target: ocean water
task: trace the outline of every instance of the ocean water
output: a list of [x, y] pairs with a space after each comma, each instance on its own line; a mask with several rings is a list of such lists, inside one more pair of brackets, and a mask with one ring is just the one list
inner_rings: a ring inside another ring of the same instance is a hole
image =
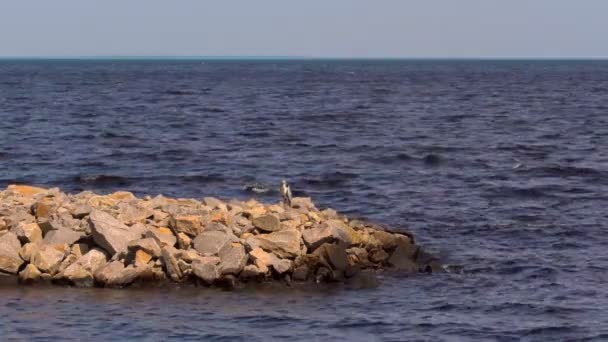
[[289, 179], [296, 195], [310, 196], [322, 207], [332, 207], [353, 217], [363, 217], [415, 233], [419, 241], [448, 263], [464, 265], [464, 273], [410, 276], [382, 273], [378, 287], [366, 288], [335, 286], [306, 289], [250, 289], [233, 292], [202, 288], [143, 289], [0, 288], [0, 332], [3, 339], [244, 340], [458, 341], [463, 340], [608, 340], [608, 61], [287, 61], [273, 60], [189, 61], [133, 60], [30, 61], [0, 60], [0, 187], [16, 182], [58, 187], [72, 192], [130, 190], [139, 195], [250, 197], [277, 202], [279, 180]]

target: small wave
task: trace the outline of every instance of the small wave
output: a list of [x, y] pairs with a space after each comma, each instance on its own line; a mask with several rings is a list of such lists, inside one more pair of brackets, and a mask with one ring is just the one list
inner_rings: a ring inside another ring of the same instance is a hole
[[251, 192], [260, 194], [267, 193], [271, 192], [271, 188], [268, 186], [264, 184], [257, 182], [254, 183], [243, 185], [243, 190], [248, 191], [246, 192]]
[[540, 167], [532, 168], [528, 171], [536, 174], [545, 176], [566, 177], [605, 177], [607, 176], [605, 171], [594, 169], [596, 168], [585, 167], [567, 166], [553, 165], [551, 166], [544, 166]]
[[169, 90], [165, 91], [165, 94], [170, 95], [182, 96], [187, 95], [196, 95], [196, 93], [192, 91], [186, 90]]
[[322, 175], [318, 178], [307, 178], [303, 181], [308, 185], [320, 187], [326, 187], [331, 188], [339, 186], [344, 184], [358, 177], [358, 174], [339, 172], [330, 173]]
[[436, 166], [442, 163], [442, 159], [439, 155], [433, 154], [427, 154], [423, 159], [424, 163], [428, 165], [435, 166]]
[[100, 186], [125, 186], [131, 183], [130, 179], [126, 177], [117, 176], [113, 175], [78, 175], [73, 178], [74, 183], [81, 184]]
[[204, 107], [203, 106], [202, 111], [210, 113], [223, 113], [227, 111], [221, 108], [213, 107]]

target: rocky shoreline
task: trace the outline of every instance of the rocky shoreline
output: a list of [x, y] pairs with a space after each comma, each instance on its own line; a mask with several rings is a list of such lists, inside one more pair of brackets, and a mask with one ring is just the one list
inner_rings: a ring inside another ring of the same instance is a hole
[[206, 286], [220, 286], [232, 288], [239, 284], [275, 281], [287, 284], [313, 282], [342, 282], [381, 270], [393, 270], [405, 273], [431, 272], [442, 269], [438, 260], [418, 246], [410, 233], [389, 231], [368, 222], [348, 218], [332, 209], [318, 210], [310, 198], [293, 198], [292, 208], [278, 204], [264, 204], [252, 199], [247, 201], [234, 200], [224, 201], [209, 196], [201, 200], [168, 198], [163, 196], [138, 198], [131, 193], [121, 191], [106, 195], [100, 195], [87, 191], [76, 194], [67, 194], [56, 188], [48, 189], [23, 185], [11, 185], [0, 193], [0, 276], [17, 277], [20, 284], [46, 283], [82, 287], [123, 287], [140, 284], [191, 283]]

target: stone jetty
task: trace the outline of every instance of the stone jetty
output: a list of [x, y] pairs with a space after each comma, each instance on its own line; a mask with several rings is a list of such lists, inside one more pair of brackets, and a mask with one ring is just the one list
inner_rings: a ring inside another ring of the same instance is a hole
[[366, 273], [389, 269], [407, 273], [428, 272], [442, 268], [438, 261], [415, 244], [414, 238], [410, 233], [388, 231], [368, 222], [349, 218], [331, 209], [318, 210], [310, 198], [293, 198], [292, 208], [278, 204], [264, 204], [252, 199], [247, 201], [233, 200], [225, 201], [211, 197], [200, 199], [169, 198], [162, 196], [138, 198], [131, 193], [123, 191], [102, 195], [87, 191], [76, 194], [67, 194], [56, 188], [48, 189], [23, 185], [10, 185], [0, 193], [0, 276], [13, 276], [22, 284], [45, 283], [82, 287], [124, 287], [135, 284], [190, 283], [206, 286], [235, 286], [242, 283], [278, 281], [290, 284], [297, 282], [342, 282]]

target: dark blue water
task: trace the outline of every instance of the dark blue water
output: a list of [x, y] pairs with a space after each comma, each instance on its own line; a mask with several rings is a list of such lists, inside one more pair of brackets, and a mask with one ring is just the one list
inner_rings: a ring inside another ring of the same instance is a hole
[[[413, 231], [421, 242], [449, 262], [466, 265], [464, 274], [442, 274], [406, 277], [385, 274], [379, 287], [370, 289], [328, 288], [309, 290], [252, 290], [233, 292], [198, 289], [152, 290], [104, 290], [5, 288], [0, 291], [0, 332], [6, 337], [136, 339], [309, 340], [607, 340], [608, 328], [608, 62], [446, 61], [53, 61], [1, 61], [0, 66], [0, 186], [20, 182], [60, 187], [70, 191], [91, 190], [103, 192], [127, 189], [140, 195], [161, 193], [181, 197], [258, 197], [266, 201], [278, 200], [275, 188], [282, 177], [290, 180], [296, 193], [313, 197], [320, 205]], [[263, 194], [250, 190], [254, 183], [272, 188]]]

